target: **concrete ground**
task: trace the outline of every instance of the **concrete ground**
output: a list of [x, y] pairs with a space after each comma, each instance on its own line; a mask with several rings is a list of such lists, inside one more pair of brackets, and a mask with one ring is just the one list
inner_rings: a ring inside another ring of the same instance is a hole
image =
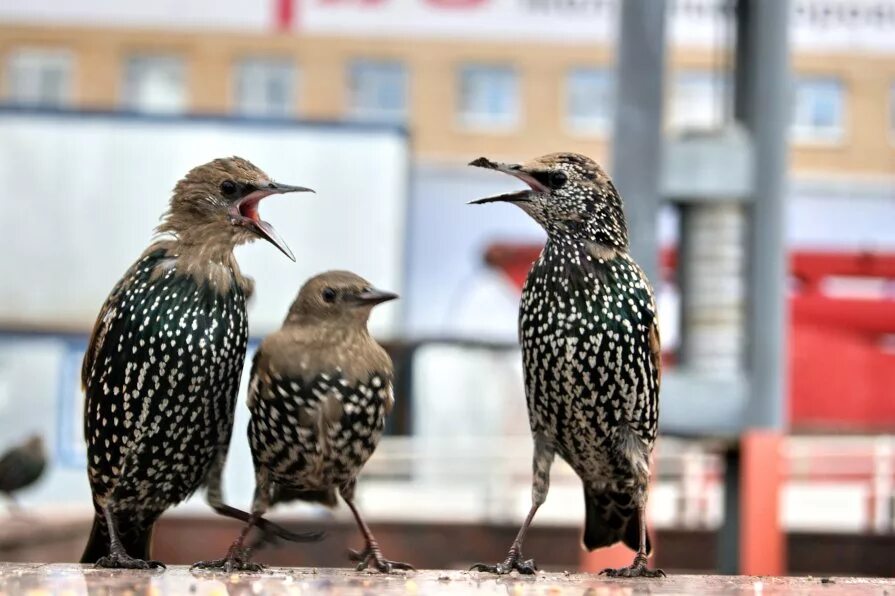
[[491, 594], [505, 596], [545, 595], [630, 596], [638, 594], [754, 594], [758, 596], [800, 594], [895, 595], [895, 579], [823, 578], [816, 577], [784, 578], [717, 576], [672, 576], [664, 579], [638, 580], [610, 579], [592, 575], [542, 573], [535, 577], [494, 577], [489, 575], [462, 571], [426, 571], [403, 573], [386, 576], [371, 572], [358, 572], [340, 569], [274, 568], [260, 574], [235, 574], [227, 575], [191, 571], [186, 567], [171, 567], [165, 571], [109, 571], [73, 564], [0, 564], [0, 595], [15, 594], [40, 595], [121, 594], [240, 595], [279, 594], [312, 595], [317, 594], [340, 595], [404, 594], [409, 596], [437, 594]]

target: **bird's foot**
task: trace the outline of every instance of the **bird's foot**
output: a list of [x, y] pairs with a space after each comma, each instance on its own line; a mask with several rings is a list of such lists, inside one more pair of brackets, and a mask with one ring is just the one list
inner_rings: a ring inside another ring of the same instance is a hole
[[614, 578], [632, 578], [636, 577], [649, 578], [667, 577], [665, 573], [662, 569], [649, 569], [646, 565], [646, 558], [638, 556], [630, 566], [619, 568], [605, 568], [599, 574]]
[[244, 572], [255, 573], [264, 571], [265, 568], [263, 564], [250, 561], [247, 549], [231, 549], [227, 556], [221, 559], [205, 561], [199, 561], [191, 566], [191, 570], [201, 570], [227, 573], [240, 572]]
[[475, 571], [491, 573], [499, 575], [506, 575], [510, 573], [514, 570], [523, 575], [535, 575], [537, 571], [537, 566], [534, 559], [523, 560], [521, 553], [513, 548], [503, 562], [493, 565], [489, 565], [481, 563], [476, 564], [471, 567], [469, 571]]
[[159, 561], [153, 560], [144, 560], [131, 557], [125, 553], [112, 553], [97, 560], [94, 566], [97, 568], [114, 569], [130, 569], [135, 570], [162, 569], [167, 568], [165, 564]]
[[388, 560], [384, 558], [377, 544], [369, 544], [361, 551], [349, 550], [349, 559], [354, 562], [357, 562], [356, 570], [361, 571], [366, 569], [371, 566], [378, 570], [380, 573], [388, 574], [395, 570], [416, 571], [415, 567], [406, 563]]

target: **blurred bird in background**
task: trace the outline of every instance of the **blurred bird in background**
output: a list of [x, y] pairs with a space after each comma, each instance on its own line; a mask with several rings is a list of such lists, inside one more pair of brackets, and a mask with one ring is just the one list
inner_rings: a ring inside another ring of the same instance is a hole
[[534, 442], [532, 507], [504, 561], [495, 565], [476, 564], [472, 569], [502, 574], [515, 570], [529, 575], [537, 570], [534, 561], [523, 559], [522, 546], [527, 529], [548, 493], [550, 468], [556, 453], [565, 460], [583, 481], [586, 512], [583, 544], [589, 551], [622, 541], [637, 553], [630, 567], [602, 571], [611, 576], [661, 576], [662, 570], [649, 570], [646, 565], [651, 548], [645, 518], [650, 473], [649, 462], [657, 433], [660, 368], [660, 346], [654, 296], [648, 279], [628, 253], [628, 232], [621, 198], [607, 174], [592, 159], [573, 153], [555, 153], [519, 165], [499, 164], [482, 157], [469, 164], [510, 174], [529, 185], [528, 190], [477, 200], [471, 203], [507, 202], [518, 206], [542, 226], [548, 235], [545, 247], [529, 273], [522, 294], [519, 323], [528, 411]]
[[85, 419], [89, 478], [96, 512], [92, 531], [81, 561], [104, 567], [139, 568], [162, 566], [158, 561], [148, 561], [153, 524], [166, 509], [181, 502], [202, 486], [207, 486], [210, 502], [220, 502], [221, 475], [228, 449], [248, 336], [246, 302], [254, 287], [251, 279], [242, 275], [233, 254], [233, 247], [261, 237], [295, 260], [272, 226], [258, 217], [258, 203], [267, 196], [310, 189], [276, 183], [257, 167], [242, 158], [232, 157], [197, 166], [176, 184], [168, 209], [157, 231], [160, 236], [118, 282], [100, 311], [83, 361], [82, 381], [86, 396]]
[[280, 330], [264, 339], [254, 358], [248, 395], [251, 417], [248, 432], [256, 473], [256, 488], [253, 516], [224, 559], [197, 563], [200, 568], [259, 570], [262, 566], [249, 561], [250, 549], [243, 545], [256, 517], [263, 515], [271, 505], [296, 499], [335, 506], [337, 489], [351, 510], [365, 541], [364, 550], [350, 553], [359, 571], [371, 565], [384, 574], [394, 569], [413, 569], [410, 565], [385, 559], [374, 537], [354, 503], [356, 477], [377, 446], [393, 404], [393, 365], [387, 353], [370, 335], [366, 325], [373, 306], [397, 298], [396, 294], [373, 288], [366, 280], [350, 272], [332, 271], [315, 276], [302, 287]]
[[44, 442], [40, 435], [34, 434], [23, 443], [11, 448], [0, 457], [0, 491], [14, 507], [19, 508], [15, 498], [15, 493], [35, 483], [43, 474], [47, 465], [47, 457]]

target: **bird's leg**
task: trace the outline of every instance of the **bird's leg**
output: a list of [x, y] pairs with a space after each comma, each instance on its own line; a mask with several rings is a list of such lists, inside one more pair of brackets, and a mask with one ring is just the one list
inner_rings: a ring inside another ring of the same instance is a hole
[[503, 562], [493, 565], [479, 563], [471, 567], [470, 571], [479, 571], [505, 575], [515, 570], [522, 574], [534, 575], [538, 569], [534, 559], [523, 560], [522, 547], [527, 531], [533, 520], [538, 509], [545, 501], [549, 489], [550, 471], [554, 457], [553, 447], [542, 437], [536, 435], [533, 462], [532, 504], [529, 512], [509, 550], [507, 556]]
[[95, 562], [95, 567], [99, 568], [122, 569], [141, 569], [164, 568], [167, 567], [159, 561], [151, 560], [147, 561], [129, 556], [121, 543], [119, 536], [116, 523], [109, 503], [102, 506], [110, 541], [110, 554], [101, 558]]
[[[256, 472], [256, 487], [261, 487], [256, 492], [253, 510], [260, 513], [254, 518], [253, 525], [262, 531], [262, 536], [249, 548], [253, 549], [266, 544], [276, 544], [279, 539], [295, 542], [307, 542], [318, 541], [323, 538], [323, 532], [310, 532], [302, 533], [292, 532], [275, 523], [264, 518], [263, 513], [269, 508], [269, 501], [263, 497], [265, 489], [269, 492], [269, 482], [265, 473]], [[224, 458], [218, 455], [207, 477], [207, 502], [220, 515], [248, 523], [252, 520], [252, 515], [223, 502], [222, 477]]]
[[23, 509], [14, 495], [10, 493], [6, 493], [5, 496], [7, 503], [8, 512], [12, 516], [20, 517], [23, 513]]
[[354, 516], [365, 541], [365, 548], [361, 551], [349, 550], [349, 559], [358, 563], [355, 570], [360, 571], [365, 569], [372, 564], [380, 573], [389, 573], [393, 570], [404, 570], [415, 571], [414, 567], [406, 563], [388, 560], [384, 558], [378, 543], [353, 502], [353, 483], [350, 488], [340, 490], [342, 495]]
[[646, 539], [646, 526], [645, 503], [641, 503], [638, 507], [639, 535], [639, 547], [631, 566], [619, 568], [606, 568], [599, 573], [602, 575], [606, 575], [610, 577], [642, 577], [649, 578], [666, 577], [665, 571], [658, 569], [651, 570], [647, 566]]
[[227, 555], [221, 559], [197, 562], [190, 569], [195, 569], [221, 571], [225, 573], [230, 573], [236, 571], [259, 572], [265, 568], [262, 564], [250, 561], [252, 547], [245, 547], [245, 541], [249, 533], [261, 516], [260, 512], [253, 512], [240, 534], [229, 547]]

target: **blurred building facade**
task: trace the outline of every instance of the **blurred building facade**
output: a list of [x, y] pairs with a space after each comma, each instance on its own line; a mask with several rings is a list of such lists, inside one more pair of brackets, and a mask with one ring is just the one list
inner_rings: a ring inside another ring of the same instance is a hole
[[[254, 3], [247, 0], [135, 3], [114, 7], [107, 0], [89, 0], [63, 8], [50, 1], [13, 1], [0, 8], [0, 97], [9, 103], [141, 112], [230, 114], [325, 120], [386, 121], [408, 126], [418, 158], [430, 161], [462, 161], [477, 153], [517, 158], [555, 149], [579, 151], [605, 161], [613, 109], [613, 54], [616, 0], [570, 3], [547, 0], [275, 0]], [[797, 174], [871, 178], [892, 175], [895, 163], [895, 2], [860, 0], [796, 0], [792, 22], [795, 45], [791, 161]], [[669, 128], [712, 126], [722, 119], [730, 89], [727, 77], [732, 39], [728, 2], [721, 0], [680, 0], [670, 3], [671, 51], [666, 118]]]
[[[154, 2], [8, 0], [0, 4], [0, 103], [7, 105], [171, 115], [222, 115], [243, 118], [392, 124], [408, 128], [413, 158], [406, 222], [402, 336], [458, 336], [515, 344], [518, 291], [503, 276], [482, 266], [482, 256], [493, 241], [540, 242], [541, 231], [520, 213], [463, 207], [464, 200], [505, 191], [507, 180], [462, 166], [477, 155], [517, 161], [550, 151], [579, 151], [606, 163], [609, 157], [615, 106], [613, 56], [618, 0], [161, 0]], [[895, 0], [793, 0], [792, 37], [794, 42], [788, 240], [792, 247], [895, 250]], [[522, 404], [518, 355], [433, 346], [416, 361], [410, 426], [419, 444], [412, 449], [381, 450], [389, 467], [365, 489], [374, 518], [392, 517], [408, 486], [394, 480], [396, 464], [422, 453], [425, 474], [412, 470], [415, 515], [425, 522], [446, 518], [512, 523], [528, 510], [528, 439]], [[670, 0], [670, 60], [666, 82], [667, 130], [715, 127], [730, 117], [732, 29], [728, 2], [720, 0]], [[818, 487], [818, 478], [789, 486], [784, 514], [789, 529], [824, 529], [837, 532], [892, 531], [892, 442], [856, 439], [853, 458], [819, 474], [835, 481]], [[660, 465], [674, 480], [659, 479], [651, 512], [657, 527], [714, 528], [722, 516], [717, 465], [696, 448], [669, 446]], [[10, 422], [43, 395], [80, 395], [75, 375], [81, 347], [77, 336], [65, 362], [56, 362], [56, 346], [24, 350], [11, 343], [0, 362], [0, 405]], [[557, 482], [540, 518], [547, 524], [574, 526], [580, 522], [580, 489], [576, 482]], [[483, 458], [480, 440], [524, 436], [524, 440], [493, 448], [500, 473], [487, 466], [487, 482], [469, 473], [470, 458]], [[66, 471], [81, 493], [43, 494], [44, 503], [66, 498], [86, 505], [88, 497], [79, 460], [72, 458]], [[676, 304], [666, 291], [661, 307], [666, 344], [674, 346]], [[676, 243], [676, 215], [666, 207], [660, 225], [661, 244]], [[33, 390], [32, 402], [12, 399], [16, 374]], [[81, 411], [73, 405], [63, 413], [76, 428]], [[443, 489], [450, 484], [454, 503], [445, 511]], [[235, 440], [234, 452], [248, 462], [245, 446]], [[367, 199], [358, 192], [344, 193], [352, 200]], [[186, 512], [206, 511], [198, 503]]]
[[[416, 335], [471, 333], [513, 341], [516, 320], [503, 314], [516, 297], [506, 283], [483, 280], [475, 291], [479, 305], [470, 308], [462, 298], [471, 276], [485, 276], [477, 265], [491, 236], [539, 241], [540, 231], [522, 216], [490, 215], [446, 227], [444, 201], [474, 198], [504, 183], [462, 167], [474, 156], [522, 160], [549, 151], [578, 151], [608, 163], [615, 103], [613, 54], [619, 0], [264, 0], [117, 3], [91, 0], [63, 6], [49, 0], [14, 0], [0, 5], [0, 98], [7, 104], [168, 114], [217, 114], [243, 117], [390, 123], [409, 129], [414, 157], [407, 254], [406, 332]], [[895, 247], [895, 228], [885, 223], [895, 218], [895, 0], [794, 0], [792, 20], [794, 83], [792, 90], [791, 157], [788, 240], [794, 247], [885, 250]], [[669, 131], [713, 127], [730, 120], [733, 31], [730, 0], [677, 0], [669, 3], [669, 62], [666, 80], [666, 126]], [[677, 234], [675, 214], [667, 208], [659, 225], [662, 245], [674, 244]], [[664, 335], [674, 342], [676, 313], [672, 312]]]

